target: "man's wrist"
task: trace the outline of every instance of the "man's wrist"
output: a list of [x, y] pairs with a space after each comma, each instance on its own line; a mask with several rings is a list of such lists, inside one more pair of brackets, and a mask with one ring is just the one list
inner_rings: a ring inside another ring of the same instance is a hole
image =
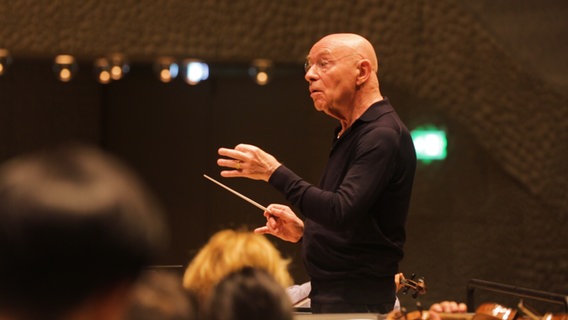
[[269, 182], [270, 179], [274, 173], [278, 168], [282, 166], [282, 164], [277, 162], [275, 165], [271, 166], [268, 170], [268, 175], [266, 179], [266, 182]]

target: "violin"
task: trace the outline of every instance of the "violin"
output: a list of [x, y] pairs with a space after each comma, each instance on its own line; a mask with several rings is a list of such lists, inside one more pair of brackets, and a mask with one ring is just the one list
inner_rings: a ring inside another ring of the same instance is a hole
[[568, 320], [568, 314], [564, 313], [557, 314], [547, 313], [541, 318], [544, 320]]
[[399, 273], [395, 275], [396, 291], [401, 293], [405, 295], [410, 291], [412, 291], [412, 298], [416, 298], [420, 295], [424, 295], [426, 292], [426, 285], [423, 277], [416, 278], [416, 274], [412, 273], [410, 278], [405, 278], [404, 273]]
[[542, 316], [540, 316], [529, 308], [521, 301], [519, 304], [519, 308], [525, 315], [521, 315], [517, 310], [494, 303], [484, 303], [479, 306], [474, 313], [441, 313], [422, 310], [421, 306], [418, 303], [418, 310], [408, 313], [404, 310], [393, 311], [387, 315], [387, 320], [568, 320], [568, 314], [557, 314], [547, 313]]
[[477, 308], [475, 313], [472, 319], [477, 320], [513, 320], [517, 318], [517, 310], [505, 307], [499, 304], [493, 303], [483, 303]]
[[468, 313], [458, 312], [454, 313], [434, 312], [423, 310], [418, 303], [418, 310], [407, 313], [403, 310], [393, 312], [392, 317], [387, 316], [387, 320], [512, 320], [516, 319], [517, 311], [513, 309], [507, 308], [495, 303], [484, 303], [477, 308], [475, 313]]
[[407, 313], [405, 309], [397, 310], [393, 311], [387, 315], [387, 320], [472, 320], [474, 313], [464, 313], [462, 312], [450, 313], [430, 312], [421, 308], [420, 304], [418, 304], [418, 310]]
[[529, 306], [524, 303], [522, 299], [518, 304], [518, 308], [531, 320], [568, 320], [568, 314], [564, 313], [556, 314], [550, 313], [546, 313], [542, 316], [536, 311]]

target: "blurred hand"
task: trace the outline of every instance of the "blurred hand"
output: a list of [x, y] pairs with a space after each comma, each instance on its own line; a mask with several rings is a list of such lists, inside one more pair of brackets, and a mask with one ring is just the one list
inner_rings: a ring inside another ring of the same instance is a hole
[[435, 303], [430, 306], [429, 312], [431, 315], [431, 318], [433, 318], [432, 316], [441, 313], [463, 313], [467, 312], [467, 308], [466, 304], [462, 303], [459, 303], [455, 301], [443, 301], [441, 302]]
[[396, 287], [396, 292], [400, 291], [403, 287], [402, 282], [405, 278], [403, 274], [404, 273], [398, 273], [396, 274], [394, 279]]

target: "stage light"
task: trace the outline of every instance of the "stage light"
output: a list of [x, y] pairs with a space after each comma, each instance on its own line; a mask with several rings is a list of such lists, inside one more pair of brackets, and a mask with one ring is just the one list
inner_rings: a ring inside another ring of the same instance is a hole
[[442, 160], [446, 158], [447, 154], [447, 140], [445, 131], [430, 125], [419, 127], [412, 131], [411, 134], [416, 150], [417, 158], [422, 161], [428, 163], [434, 160]]
[[119, 80], [123, 78], [125, 74], [129, 73], [129, 65], [127, 60], [125, 56], [117, 53], [118, 54], [113, 54], [109, 56], [110, 68], [110, 77], [114, 80]]
[[177, 77], [179, 70], [178, 65], [174, 59], [170, 57], [160, 57], [155, 61], [154, 66], [154, 70], [161, 82], [167, 83], [171, 81]]
[[111, 66], [109, 60], [106, 58], [99, 58], [95, 60], [94, 65], [94, 71], [96, 76], [99, 83], [106, 84], [110, 82], [112, 80], [111, 75]]
[[272, 68], [273, 64], [271, 60], [265, 59], [254, 59], [249, 69], [249, 74], [258, 85], [265, 85], [271, 80], [272, 72]]
[[188, 59], [183, 61], [183, 75], [184, 79], [187, 83], [191, 85], [195, 85], [202, 81], [207, 80], [209, 76], [209, 68], [208, 64], [202, 61], [193, 59]]
[[4, 49], [0, 48], [0, 76], [4, 75], [7, 71], [8, 68], [12, 61], [12, 58], [9, 51], [6, 49]]
[[56, 56], [54, 60], [53, 70], [54, 70], [56, 76], [60, 81], [64, 82], [68, 82], [75, 76], [78, 71], [78, 67], [75, 58], [71, 55], [66, 54], [62, 54]]

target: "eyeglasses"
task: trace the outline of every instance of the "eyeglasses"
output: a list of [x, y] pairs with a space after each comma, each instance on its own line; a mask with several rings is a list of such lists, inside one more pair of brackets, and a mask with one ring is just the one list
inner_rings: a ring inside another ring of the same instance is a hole
[[362, 57], [360, 54], [357, 53], [351, 54], [335, 59], [323, 58], [318, 58], [315, 63], [311, 63], [307, 58], [304, 64], [304, 71], [307, 73], [312, 67], [314, 68], [314, 72], [318, 73], [321, 72], [326, 72], [329, 68], [329, 67], [334, 65], [337, 62], [343, 59], [354, 56], [358, 56]]

